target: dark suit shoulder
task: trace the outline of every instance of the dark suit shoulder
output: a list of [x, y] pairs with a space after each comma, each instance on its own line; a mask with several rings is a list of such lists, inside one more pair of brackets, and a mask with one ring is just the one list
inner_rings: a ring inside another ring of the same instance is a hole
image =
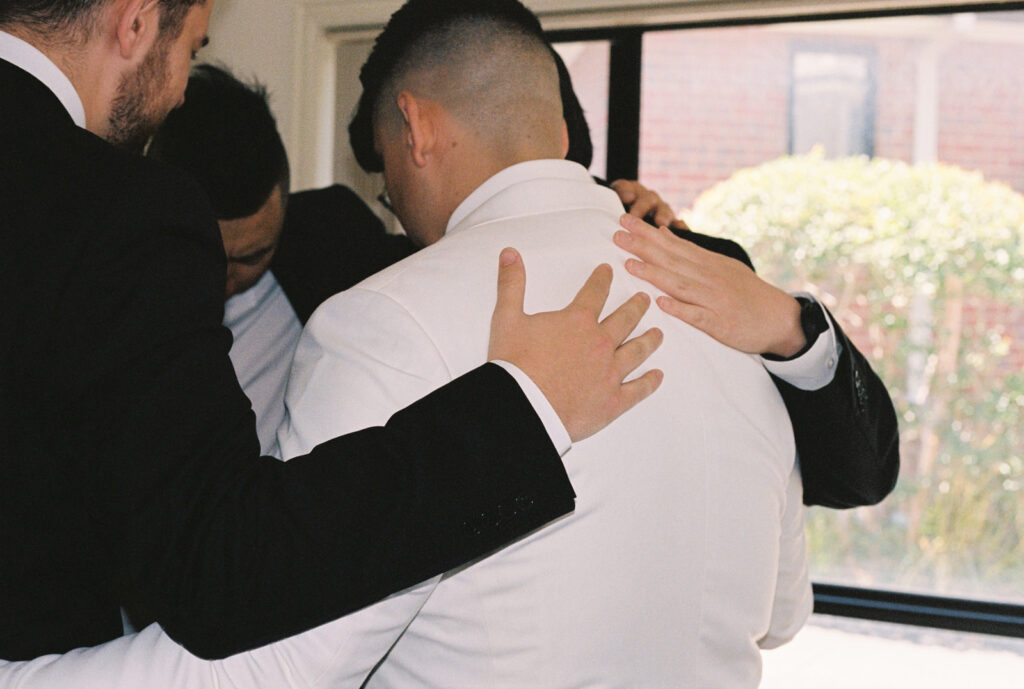
[[330, 223], [349, 218], [362, 220], [349, 227], [349, 232], [385, 232], [384, 225], [357, 194], [351, 189], [343, 185], [335, 184], [328, 187], [295, 192], [290, 195], [286, 220], [286, 226], [293, 225], [300, 231], [308, 230], [310, 226], [304, 223]]
[[[28, 212], [33, 216], [12, 218], [15, 227], [31, 224], [44, 234], [38, 241], [79, 238], [96, 241], [108, 236], [116, 242], [125, 241], [132, 245], [157, 239], [156, 230], [183, 234], [203, 244], [206, 250], [223, 251], [210, 206], [196, 182], [183, 173], [161, 163], [135, 155], [112, 146], [95, 135], [72, 124], [44, 130], [32, 128], [18, 132], [21, 142], [10, 147], [8, 161], [16, 164], [4, 167], [0, 174], [4, 184], [2, 195], [20, 202], [4, 204], [8, 213]], [[143, 221], [147, 231], [140, 231]]]
[[123, 167], [125, 175], [124, 183], [125, 197], [118, 206], [133, 223], [140, 214], [162, 231], [196, 242], [221, 264], [225, 263], [223, 244], [211, 205], [205, 192], [192, 177], [160, 161], [129, 155]]
[[672, 229], [674, 234], [703, 248], [738, 260], [754, 269], [751, 259], [745, 250], [737, 242], [724, 238], [701, 234], [690, 230], [684, 230]]
[[388, 234], [382, 222], [358, 195], [348, 188], [340, 185], [334, 185], [327, 188], [294, 193], [289, 198], [281, 239], [271, 269], [302, 322], [327, 298], [356, 284], [374, 273], [411, 254], [414, 248], [406, 236]]

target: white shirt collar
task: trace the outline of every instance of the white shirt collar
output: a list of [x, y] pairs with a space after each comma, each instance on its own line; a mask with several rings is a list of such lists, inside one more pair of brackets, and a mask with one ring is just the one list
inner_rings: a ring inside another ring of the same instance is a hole
[[86, 128], [86, 121], [84, 107], [78, 94], [68, 77], [43, 53], [26, 41], [0, 30], [0, 58], [20, 68], [42, 82], [60, 101], [76, 125], [82, 128]]
[[478, 208], [497, 194], [514, 185], [540, 178], [561, 178], [571, 180], [593, 182], [588, 172], [579, 164], [567, 160], [545, 159], [522, 162], [511, 166], [500, 171], [474, 190], [456, 209], [451, 216], [446, 227], [446, 234], [461, 223]]
[[279, 286], [271, 271], [267, 270], [253, 286], [243, 292], [234, 295], [225, 301], [225, 309], [224, 324], [230, 328], [232, 324], [240, 321], [267, 299]]

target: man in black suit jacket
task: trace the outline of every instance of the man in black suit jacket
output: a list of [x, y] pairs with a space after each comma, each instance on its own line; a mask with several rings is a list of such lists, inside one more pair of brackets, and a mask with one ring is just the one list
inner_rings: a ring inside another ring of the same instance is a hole
[[[226, 656], [310, 628], [498, 547], [572, 509], [574, 497], [552, 439], [558, 427], [539, 417], [512, 375], [491, 363], [394, 416], [387, 425], [334, 440], [287, 464], [259, 456], [252, 415], [227, 358], [230, 336], [221, 325], [225, 279], [224, 251], [210, 211], [194, 182], [170, 168], [115, 147], [103, 138], [136, 148], [182, 96], [190, 56], [203, 46], [212, 0], [9, 1], [0, 6], [0, 229], [4, 328], [0, 340], [0, 491], [0, 658], [26, 658], [102, 642], [121, 634], [119, 604], [150, 611], [176, 641], [202, 657]], [[594, 431], [657, 387], [657, 372], [645, 374], [638, 386], [620, 382], [657, 345], [657, 332], [617, 346], [641, 316], [643, 299], [633, 299], [608, 321], [597, 323], [609, 277], [599, 270], [570, 309], [537, 319], [514, 307], [525, 281], [521, 260], [505, 252], [491, 352], [529, 374], [573, 440]]]

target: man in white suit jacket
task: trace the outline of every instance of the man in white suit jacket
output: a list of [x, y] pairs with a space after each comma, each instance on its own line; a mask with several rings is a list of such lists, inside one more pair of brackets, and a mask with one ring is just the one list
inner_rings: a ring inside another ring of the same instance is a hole
[[[560, 522], [415, 592], [408, 619], [390, 620], [390, 650], [371, 678], [368, 687], [754, 687], [760, 677], [759, 649], [787, 641], [803, 624], [811, 605], [804, 546], [800, 483], [788, 415], [759, 359], [737, 352], [663, 313], [651, 311], [640, 326], [662, 328], [666, 339], [650, 363], [666, 371], [662, 389], [616, 423], [573, 449], [564, 460], [578, 495], [576, 512]], [[556, 69], [543, 42], [515, 22], [516, 2], [494, 2], [498, 15], [472, 4], [414, 0], [393, 17], [364, 69], [364, 108], [372, 107], [377, 151], [383, 158], [387, 191], [405, 228], [428, 248], [326, 302], [311, 318], [297, 352], [287, 399], [291, 417], [279, 436], [286, 456], [336, 434], [338, 424], [370, 425], [485, 360], [496, 276], [491, 257], [505, 246], [517, 246], [531, 272], [524, 306], [531, 313], [572, 299], [572, 289], [596, 262], [622, 266], [625, 256], [612, 242], [622, 210], [615, 193], [595, 185], [585, 169], [565, 160]], [[611, 294], [620, 299], [646, 286], [617, 268]], [[483, 102], [515, 115], [497, 120]], [[530, 509], [525, 502], [507, 505], [509, 511]]]
[[[649, 364], [666, 372], [661, 389], [620, 420], [572, 449], [563, 459], [578, 496], [575, 513], [490, 556], [313, 631], [222, 661], [206, 664], [173, 649], [155, 626], [118, 646], [120, 677], [151, 670], [147, 686], [444, 688], [599, 687], [753, 688], [760, 681], [760, 650], [790, 640], [810, 613], [800, 485], [788, 415], [759, 358], [727, 348], [707, 335], [656, 310], [647, 313], [639, 328], [659, 327], [665, 340]], [[504, 247], [516, 245], [531, 271], [524, 304], [529, 313], [564, 305], [597, 262], [621, 267], [626, 256], [612, 241], [622, 210], [616, 194], [595, 184], [585, 169], [566, 160], [556, 68], [531, 16], [516, 0], [413, 0], [393, 17], [365, 67], [363, 108], [372, 110], [377, 151], [383, 158], [387, 190], [404, 227], [427, 248], [326, 302], [311, 318], [299, 344], [286, 401], [291, 415], [278, 436], [285, 457], [295, 455], [343, 432], [379, 424], [403, 407], [486, 360], [496, 276], [493, 258]], [[62, 658], [77, 661], [75, 686], [118, 686], [99, 649]], [[528, 499], [515, 499], [465, 529], [499, 522], [531, 507]], [[615, 267], [612, 304], [647, 286]], [[108, 673], [104, 684], [85, 682]]]

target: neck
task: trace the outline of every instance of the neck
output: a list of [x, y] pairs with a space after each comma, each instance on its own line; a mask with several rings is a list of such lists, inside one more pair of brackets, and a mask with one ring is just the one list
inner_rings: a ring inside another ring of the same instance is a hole
[[447, 205], [448, 212], [445, 218], [450, 218], [452, 214], [465, 199], [488, 180], [500, 172], [519, 163], [547, 159], [558, 159], [564, 157], [557, 146], [534, 146], [528, 141], [518, 146], [509, 146], [508, 142], [503, 142], [497, 147], [464, 147], [460, 161], [456, 161], [450, 170], [452, 195]]

